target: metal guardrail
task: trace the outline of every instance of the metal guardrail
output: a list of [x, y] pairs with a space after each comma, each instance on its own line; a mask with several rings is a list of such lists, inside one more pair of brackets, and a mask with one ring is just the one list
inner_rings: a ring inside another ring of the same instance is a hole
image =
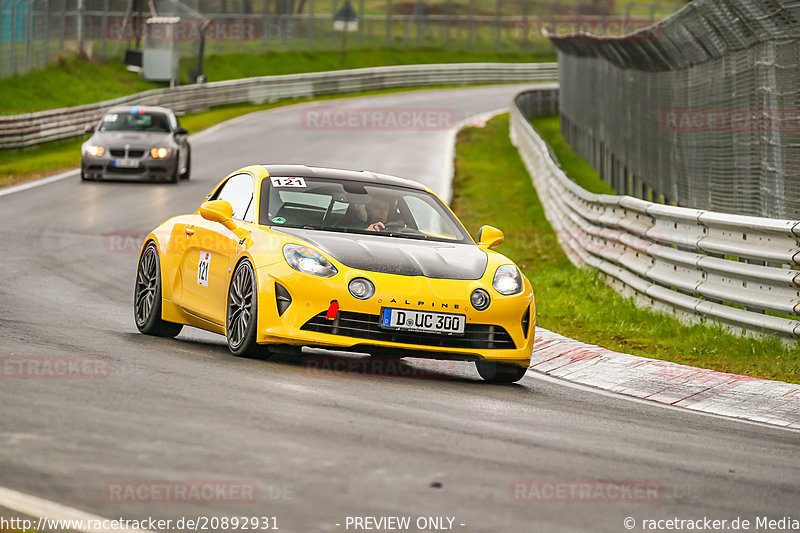
[[[548, 146], [527, 120], [537, 112], [531, 102], [538, 98], [536, 89], [519, 94], [512, 109], [510, 134], [531, 176], [548, 218], [564, 250], [575, 265], [597, 267], [618, 292], [635, 298], [638, 303], [671, 313], [688, 322], [709, 319], [727, 326], [739, 333], [759, 334], [768, 333], [794, 338], [800, 337], [800, 321], [794, 318], [800, 311], [800, 222], [736, 215], [656, 204], [628, 196], [601, 195], [588, 192], [567, 177], [552, 157]], [[541, 98], [552, 98], [542, 91]]]
[[117, 105], [160, 105], [179, 111], [199, 110], [222, 104], [254, 103], [258, 104], [282, 99], [356, 92], [389, 88], [550, 80], [557, 78], [557, 63], [466, 63], [459, 64], [406, 65], [287, 75], [258, 77], [153, 90], [94, 104], [19, 115], [0, 116], [0, 149], [27, 147], [50, 141], [84, 135], [86, 125], [94, 124], [108, 108]]

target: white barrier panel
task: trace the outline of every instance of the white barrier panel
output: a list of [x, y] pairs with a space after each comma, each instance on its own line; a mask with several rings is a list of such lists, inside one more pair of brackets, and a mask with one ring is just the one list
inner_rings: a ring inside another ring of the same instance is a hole
[[672, 312], [685, 321], [713, 320], [743, 334], [776, 334], [794, 339], [800, 335], [800, 322], [795, 318], [800, 312], [800, 222], [724, 214], [652, 203], [626, 196], [599, 195], [588, 192], [567, 177], [552, 157], [548, 147], [532, 126], [519, 103], [525, 99], [528, 103], [536, 89], [518, 95], [512, 108], [510, 134], [531, 176], [548, 218], [570, 260], [577, 266], [593, 266], [602, 272], [617, 290], [659, 310]]
[[93, 124], [111, 107], [118, 105], [158, 105], [181, 111], [197, 110], [219, 105], [250, 103], [259, 104], [284, 98], [299, 98], [330, 94], [348, 93], [390, 88], [450, 85], [522, 82], [557, 79], [557, 63], [465, 63], [455, 64], [407, 65], [251, 78], [152, 90], [94, 104], [19, 115], [0, 116], [0, 149], [20, 148], [50, 141], [84, 135], [86, 126]]

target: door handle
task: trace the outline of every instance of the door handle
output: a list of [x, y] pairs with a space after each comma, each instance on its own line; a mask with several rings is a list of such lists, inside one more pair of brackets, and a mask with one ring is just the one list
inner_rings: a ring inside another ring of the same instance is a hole
[[186, 227], [185, 230], [185, 234], [189, 236], [194, 235], [195, 233], [195, 229], [192, 227]]

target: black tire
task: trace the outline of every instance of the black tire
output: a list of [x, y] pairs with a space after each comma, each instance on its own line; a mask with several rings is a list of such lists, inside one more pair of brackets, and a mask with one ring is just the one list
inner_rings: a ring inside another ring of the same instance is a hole
[[515, 383], [522, 379], [525, 375], [527, 370], [527, 366], [521, 366], [516, 364], [500, 363], [489, 361], [475, 361], [476, 368], [481, 377], [485, 380], [492, 383]]
[[267, 348], [258, 344], [256, 340], [257, 330], [258, 293], [255, 273], [250, 260], [244, 259], [237, 266], [232, 276], [228, 292], [226, 318], [226, 336], [231, 354], [241, 357], [266, 358], [270, 356]]
[[160, 262], [157, 246], [151, 241], [146, 246], [139, 259], [134, 295], [134, 317], [138, 330], [144, 334], [162, 337], [176, 337], [182, 329], [184, 325], [165, 321], [161, 318], [162, 312], [162, 296]]
[[191, 149], [188, 147], [187, 152], [185, 170], [180, 176], [180, 180], [190, 180], [191, 164]]

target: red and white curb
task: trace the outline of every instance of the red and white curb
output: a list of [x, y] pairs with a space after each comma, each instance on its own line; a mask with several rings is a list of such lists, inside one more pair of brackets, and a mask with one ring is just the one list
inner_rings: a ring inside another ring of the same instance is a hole
[[574, 382], [626, 395], [707, 413], [738, 418], [796, 429], [800, 429], [800, 385], [721, 372], [664, 361], [629, 355], [571, 339], [544, 329], [537, 327], [530, 369]]

